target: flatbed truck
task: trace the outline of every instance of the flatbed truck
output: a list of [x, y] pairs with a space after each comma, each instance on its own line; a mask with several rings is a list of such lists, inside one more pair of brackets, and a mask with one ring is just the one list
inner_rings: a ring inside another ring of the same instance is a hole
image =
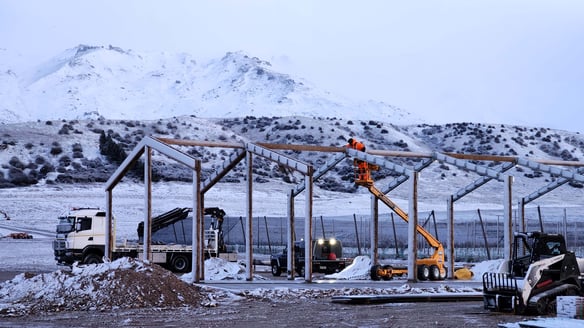
[[[105, 247], [105, 240], [106, 212], [97, 208], [75, 208], [66, 215], [59, 217], [56, 232], [56, 237], [53, 243], [54, 256], [57, 264], [71, 266], [76, 262], [82, 264], [94, 264], [103, 262]], [[188, 243], [188, 234], [185, 233], [184, 224], [189, 212], [193, 211], [189, 208], [176, 208], [152, 219], [152, 241], [148, 258], [153, 263], [159, 264], [175, 272], [190, 272], [192, 255], [192, 245]], [[231, 261], [237, 261], [237, 254], [226, 252], [226, 247], [223, 242], [221, 226], [225, 212], [217, 208], [209, 208], [204, 211], [220, 224], [213, 223], [211, 227], [205, 231], [204, 254], [205, 258], [218, 257]], [[142, 258], [144, 249], [142, 241], [143, 231], [143, 222], [137, 228], [139, 239], [131, 242], [116, 243], [112, 253], [113, 260], [123, 257]], [[176, 225], [182, 227], [184, 239], [180, 241], [176, 232]], [[174, 231], [174, 238], [165, 237], [164, 229]]]

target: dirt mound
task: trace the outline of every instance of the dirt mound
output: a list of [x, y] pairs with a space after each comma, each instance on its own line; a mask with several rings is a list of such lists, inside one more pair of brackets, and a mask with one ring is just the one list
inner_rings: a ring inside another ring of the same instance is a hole
[[7, 282], [0, 284], [0, 315], [7, 316], [16, 316], [42, 312], [75, 311], [81, 310], [102, 311], [114, 309], [149, 308], [162, 308], [188, 306], [199, 306], [206, 297], [199, 287], [184, 282], [170, 272], [156, 265], [152, 265], [129, 258], [124, 258], [108, 263], [78, 267], [73, 267], [71, 271], [64, 271], [60, 270], [50, 273], [35, 275], [24, 273]]

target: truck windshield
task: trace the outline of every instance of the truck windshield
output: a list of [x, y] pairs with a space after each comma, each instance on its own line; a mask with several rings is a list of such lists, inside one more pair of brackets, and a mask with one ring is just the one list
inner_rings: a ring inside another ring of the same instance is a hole
[[73, 231], [74, 229], [74, 217], [59, 217], [59, 223], [58, 221], [56, 232], [59, 233], [68, 233]]

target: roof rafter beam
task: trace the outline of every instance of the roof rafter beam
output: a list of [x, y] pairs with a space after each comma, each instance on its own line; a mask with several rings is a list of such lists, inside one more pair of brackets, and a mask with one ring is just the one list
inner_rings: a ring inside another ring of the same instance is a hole
[[244, 145], [239, 143], [217, 142], [207, 141], [185, 140], [181, 139], [159, 138], [155, 138], [162, 142], [168, 144], [182, 146], [194, 146], [207, 147], [230, 148], [236, 148], [243, 149]]
[[132, 164], [140, 158], [145, 150], [146, 138], [142, 139], [124, 160], [116, 170], [109, 178], [106, 183], [105, 190], [108, 191], [113, 189], [121, 180], [125, 175], [130, 168]]
[[189, 167], [194, 169], [196, 164], [196, 159], [193, 157], [177, 149], [172, 147], [165, 143], [157, 139], [153, 138], [146, 138], [146, 145], [170, 158], [175, 160]]
[[245, 157], [246, 152], [242, 149], [236, 149], [235, 152], [230, 155], [230, 157], [223, 162], [220, 168], [222, 170], [217, 170], [212, 174], [202, 183], [201, 188], [201, 193], [204, 194], [212, 187], [218, 182], [234, 168], [238, 163], [242, 161]]
[[250, 152], [260, 156], [271, 160], [295, 170], [304, 174], [305, 175], [313, 175], [313, 170], [312, 166], [302, 162], [296, 159], [283, 155], [261, 146], [251, 143], [246, 143], [246, 150]]
[[476, 173], [482, 176], [486, 176], [499, 181], [503, 182], [504, 178], [503, 174], [497, 171], [484, 166], [479, 165], [471, 163], [467, 160], [460, 159], [445, 155], [441, 153], [434, 153], [434, 158], [440, 162], [450, 164], [460, 168], [468, 170]]
[[[401, 175], [389, 183], [387, 187], [382, 191], [385, 195], [386, 194], [393, 190], [409, 179], [409, 175]], [[423, 161], [415, 166], [414, 167], [414, 171], [419, 172], [420, 172], [425, 168], [432, 164], [434, 160], [433, 158], [427, 158], [423, 160], [421, 160]]]
[[278, 144], [270, 143], [256, 142], [255, 144], [269, 149], [276, 150], [283, 150], [302, 151], [306, 151], [329, 152], [345, 152], [345, 147], [328, 146], [310, 145], [288, 144]]
[[[493, 179], [492, 177], [483, 176], [476, 180], [472, 183], [461, 189], [453, 195], [453, 201], [457, 201], [465, 196]], [[503, 173], [514, 167], [515, 163], [511, 162], [507, 162], [494, 169], [495, 170], [501, 173]]]
[[[557, 179], [557, 180], [550, 183], [545, 186], [542, 187], [536, 191], [522, 198], [523, 202], [523, 204], [527, 204], [548, 193], [570, 181], [570, 179], [561, 177]], [[584, 173], [584, 168], [579, 168], [576, 172], [580, 174]]]
[[105, 190], [110, 190], [120, 181], [130, 168], [133, 163], [138, 160], [140, 156], [144, 153], [145, 147], [149, 147], [189, 167], [195, 169], [196, 159], [180, 151], [157, 139], [150, 137], [144, 137], [141, 141], [126, 158], [106, 183]]
[[[328, 160], [325, 164], [315, 171], [313, 175], [313, 181], [315, 181], [321, 177], [327, 172], [337, 165], [338, 163], [347, 158], [347, 153], [339, 153], [332, 158]], [[300, 182], [295, 188], [292, 192], [292, 196], [294, 197], [304, 191], [306, 186], [305, 182]]]
[[535, 170], [547, 173], [578, 182], [584, 183], [584, 175], [574, 172], [574, 171], [551, 166], [528, 160], [523, 158], [518, 158], [518, 165], [524, 166], [529, 168]]

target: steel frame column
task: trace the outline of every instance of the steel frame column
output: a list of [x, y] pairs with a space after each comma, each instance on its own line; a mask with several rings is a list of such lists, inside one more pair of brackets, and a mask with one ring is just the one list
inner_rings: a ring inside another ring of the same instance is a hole
[[287, 265], [287, 278], [290, 280], [294, 280], [295, 272], [294, 267], [295, 269], [294, 252], [294, 227], [295, 223], [294, 202], [295, 198], [294, 194], [294, 190], [291, 190], [288, 199], [288, 218], [287, 241], [287, 263], [290, 265]]
[[105, 239], [105, 244], [104, 255], [105, 259], [103, 260], [111, 261], [112, 257], [112, 253], [114, 244], [114, 241], [112, 237], [113, 233], [112, 205], [112, 201], [113, 193], [112, 189], [106, 189], [106, 216]]
[[312, 196], [313, 192], [312, 181], [312, 173], [305, 177], [306, 190], [305, 213], [305, 282], [312, 282], [312, 257], [313, 252], [312, 247]]
[[200, 282], [200, 280], [205, 279], [204, 274], [204, 257], [202, 244], [203, 240], [201, 237], [202, 233], [201, 218], [201, 206], [200, 175], [200, 161], [196, 161], [192, 176], [193, 176], [193, 203], [192, 220], [193, 218], [192, 231], [192, 250], [191, 262], [193, 278], [193, 282]]
[[253, 174], [253, 167], [252, 159], [253, 161], [253, 156], [251, 151], [247, 151], [247, 158], [246, 162], [247, 168], [247, 187], [248, 187], [246, 195], [247, 204], [246, 227], [245, 236], [246, 234], [246, 255], [245, 259], [246, 267], [246, 281], [253, 281], [253, 243], [252, 236], [253, 238], [252, 225], [252, 196], [253, 190], [252, 186]]
[[418, 217], [417, 194], [417, 187], [419, 172], [414, 171], [410, 171], [410, 193], [409, 208], [408, 237], [408, 280], [413, 282], [417, 281], [416, 273], [417, 251], [417, 233], [416, 229], [418, 225]]
[[371, 195], [371, 209], [370, 232], [370, 254], [372, 265], [378, 263], [378, 256], [379, 258], [378, 250], [379, 232], [378, 234], [379, 224], [379, 205], [377, 197], [375, 195]]
[[512, 255], [512, 244], [513, 240], [512, 235], [512, 187], [513, 177], [507, 174], [504, 178], [505, 183], [504, 196], [504, 216], [505, 220], [504, 229], [504, 260], [509, 261]]
[[149, 256], [151, 251], [151, 225], [152, 219], [151, 215], [152, 209], [152, 190], [151, 186], [152, 178], [152, 154], [151, 147], [147, 146], [145, 148], [144, 178], [145, 190], [145, 197], [144, 226], [143, 253], [143, 258], [144, 262], [151, 260]]
[[454, 279], [454, 265], [455, 261], [454, 240], [455, 240], [454, 235], [454, 196], [451, 194], [447, 200], [447, 228], [448, 232], [447, 237], [447, 252], [448, 274], [447, 272], [448, 279]]

